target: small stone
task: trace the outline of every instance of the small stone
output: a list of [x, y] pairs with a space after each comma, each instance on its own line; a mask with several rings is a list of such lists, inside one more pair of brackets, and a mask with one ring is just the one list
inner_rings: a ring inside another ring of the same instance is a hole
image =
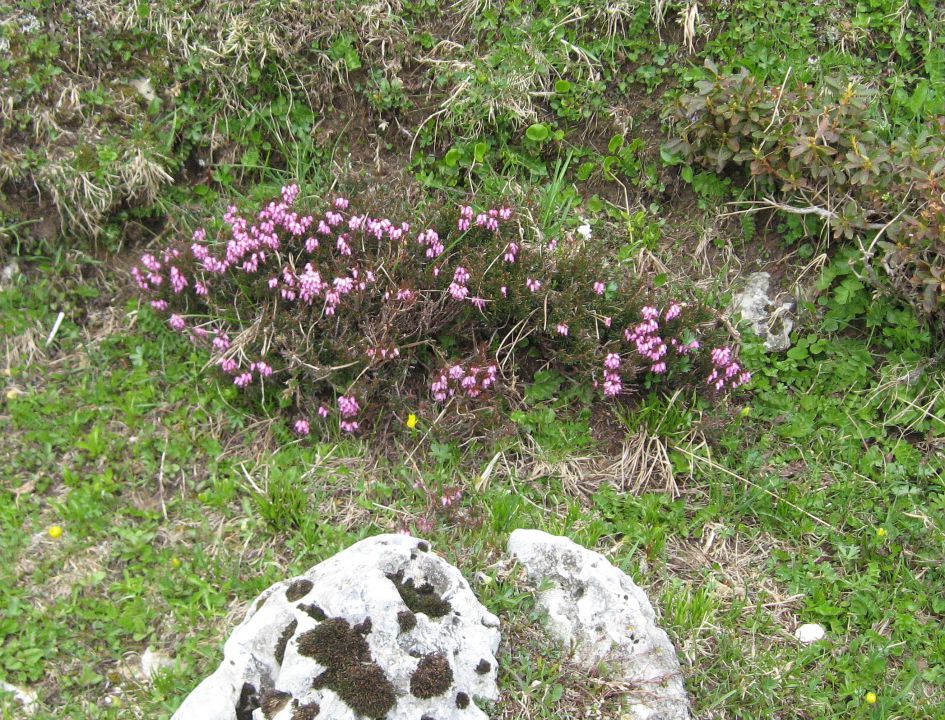
[[796, 639], [802, 644], [810, 644], [822, 640], [826, 635], [825, 628], [819, 624], [813, 623], [800, 625], [796, 630], [794, 634]]
[[32, 691], [22, 688], [16, 686], [0, 680], [0, 692], [12, 694], [15, 699], [21, 704], [25, 714], [32, 715], [36, 712], [36, 695]]
[[730, 313], [739, 315], [742, 321], [748, 324], [756, 335], [764, 340], [765, 349], [769, 352], [777, 352], [786, 350], [791, 347], [790, 334], [794, 325], [792, 314], [797, 304], [791, 299], [779, 303], [769, 296], [771, 274], [764, 272], [757, 272], [748, 276], [744, 290], [733, 296]]
[[165, 669], [172, 667], [174, 663], [173, 659], [169, 656], [159, 651], [153, 650], [149, 646], [141, 656], [141, 670], [145, 679], [152, 680], [156, 674]]

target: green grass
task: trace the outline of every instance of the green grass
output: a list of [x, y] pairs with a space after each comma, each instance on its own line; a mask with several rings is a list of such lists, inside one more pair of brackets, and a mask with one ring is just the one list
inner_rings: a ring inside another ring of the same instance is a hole
[[[99, 23], [43, 0], [17, 8], [41, 18], [40, 27], [23, 33], [17, 20], [0, 28], [12, 51], [0, 56], [2, 94], [14, 103], [0, 108], [0, 266], [15, 260], [20, 270], [0, 283], [0, 458], [0, 679], [38, 692], [38, 718], [167, 717], [221, 658], [222, 643], [259, 591], [368, 535], [430, 522], [433, 547], [461, 568], [479, 597], [504, 623], [496, 719], [618, 717], [606, 680], [587, 676], [542, 639], [533, 595], [514, 568], [499, 562], [510, 531], [527, 526], [564, 534], [605, 554], [647, 590], [678, 650], [698, 718], [907, 718], [938, 720], [945, 715], [945, 462], [945, 376], [936, 339], [908, 310], [873, 296], [851, 254], [835, 252], [820, 276], [803, 266], [822, 246], [819, 230], [795, 218], [719, 217], [726, 201], [751, 195], [738, 178], [676, 168], [659, 151], [671, 131], [658, 121], [671, 99], [701, 77], [706, 57], [777, 85], [788, 73], [814, 83], [830, 73], [869, 77], [883, 91], [875, 113], [891, 128], [927, 122], [943, 103], [941, 9], [929, 2], [706, 2], [691, 56], [669, 5], [666, 26], [657, 31], [649, 4], [588, 2], [577, 19], [571, 2], [457, 3], [446, 15], [430, 0], [394, 2], [390, 13], [368, 3], [332, 3], [328, 19], [310, 21], [315, 4], [212, 5], [238, 33], [225, 49], [211, 16], [190, 3], [89, 7]], [[583, 221], [617, 230], [621, 262], [656, 285], [686, 287], [723, 308], [739, 269], [771, 265], [806, 288], [792, 350], [772, 357], [746, 338], [741, 355], [756, 376], [746, 391], [719, 403], [640, 392], [612, 413], [593, 409], [590, 394], [550, 371], [536, 373], [518, 405], [496, 404], [494, 436], [453, 438], [422, 414], [415, 432], [396, 416], [384, 438], [298, 440], [204, 370], [205, 357], [131, 300], [125, 267], [155, 236], [183, 232], [232, 200], [268, 198], [279, 185], [298, 178], [316, 195], [334, 184], [422, 206], [467, 194], [521, 199], [546, 235], [567, 234]], [[173, 657], [173, 665], [150, 682], [131, 671], [149, 646]], [[826, 641], [800, 648], [792, 633], [804, 621], [826, 626]], [[129, 168], [137, 150], [174, 177], [172, 182]], [[149, 76], [159, 97], [143, 100], [125, 81]], [[440, 508], [439, 493], [462, 489], [459, 506]], [[0, 718], [20, 716], [13, 699], [0, 694]], [[65, 318], [49, 348], [45, 341], [61, 310]]]

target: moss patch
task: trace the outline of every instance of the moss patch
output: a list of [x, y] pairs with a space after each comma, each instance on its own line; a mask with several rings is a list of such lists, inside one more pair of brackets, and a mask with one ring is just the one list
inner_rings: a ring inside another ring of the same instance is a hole
[[260, 705], [266, 720], [270, 720], [283, 709], [292, 697], [290, 693], [273, 689], [264, 692], [261, 698]]
[[288, 601], [293, 602], [299, 600], [310, 592], [313, 587], [313, 583], [306, 579], [302, 579], [296, 581], [289, 586], [286, 591], [286, 597]]
[[313, 603], [308, 605], [300, 604], [296, 607], [307, 614], [316, 621], [320, 622], [326, 619], [326, 615], [320, 607]]
[[320, 710], [320, 706], [315, 702], [304, 704], [299, 704], [298, 700], [293, 700], [293, 713], [290, 720], [314, 720]]
[[431, 584], [425, 583], [419, 587], [415, 586], [414, 580], [410, 578], [405, 580], [402, 569], [395, 574], [387, 576], [394, 584], [406, 606], [414, 613], [423, 613], [432, 618], [443, 617], [451, 611], [451, 605], [440, 597]]
[[298, 624], [294, 618], [285, 628], [278, 639], [274, 649], [274, 656], [276, 661], [281, 665], [284, 659], [285, 650], [290, 639], [294, 635]]
[[464, 709], [468, 707], [470, 702], [470, 699], [468, 694], [464, 692], [459, 692], [456, 696], [455, 703], [457, 708]]
[[424, 656], [411, 677], [410, 686], [411, 692], [416, 698], [427, 699], [446, 693], [452, 683], [453, 673], [447, 658], [439, 654]]
[[475, 669], [478, 674], [485, 674], [491, 672], [491, 663], [484, 659], [480, 659], [480, 660]]
[[409, 610], [406, 610], [398, 612], [397, 617], [398, 624], [402, 633], [408, 632], [414, 628], [417, 624], [416, 615]]
[[380, 667], [372, 659], [369, 647], [364, 637], [370, 630], [370, 620], [361, 623], [354, 629], [345, 618], [331, 618], [299, 636], [299, 653], [314, 659], [327, 669], [313, 680], [314, 689], [328, 688], [336, 692], [347, 705], [357, 712], [370, 718], [383, 718], [394, 706], [396, 700], [393, 686]]

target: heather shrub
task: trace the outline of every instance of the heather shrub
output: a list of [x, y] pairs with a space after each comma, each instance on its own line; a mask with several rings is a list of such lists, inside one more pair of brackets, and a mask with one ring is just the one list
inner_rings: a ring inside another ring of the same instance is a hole
[[887, 129], [875, 112], [876, 92], [864, 84], [830, 79], [817, 88], [786, 80], [783, 85], [764, 86], [745, 70], [725, 75], [707, 61], [711, 78], [697, 83], [695, 92], [683, 95], [671, 112], [678, 136], [667, 147], [685, 160], [720, 172], [731, 166], [747, 169], [763, 198], [761, 205], [822, 220], [828, 224], [836, 240], [857, 242], [875, 282], [888, 286], [928, 317], [945, 318], [945, 208], [942, 200], [945, 189], [945, 119], [938, 119], [938, 133], [925, 128]]
[[299, 208], [299, 187], [292, 185], [250, 217], [231, 207], [213, 228], [196, 230], [191, 240], [142, 257], [131, 275], [153, 310], [166, 315], [168, 326], [206, 348], [219, 377], [252, 398], [276, 397], [293, 431], [303, 436], [328, 423], [352, 433], [375, 421], [431, 405], [461, 409], [503, 395], [514, 397], [535, 370], [551, 367], [574, 381], [591, 385], [600, 398], [619, 399], [640, 386], [695, 386], [714, 396], [746, 382], [750, 376], [739, 365], [731, 348], [715, 343], [715, 320], [702, 306], [650, 290], [645, 279], [631, 276], [608, 252], [608, 246], [585, 226], [564, 237], [540, 240], [537, 231], [518, 221], [514, 208], [462, 206], [444, 210], [424, 225], [373, 216], [342, 196], [310, 213]]

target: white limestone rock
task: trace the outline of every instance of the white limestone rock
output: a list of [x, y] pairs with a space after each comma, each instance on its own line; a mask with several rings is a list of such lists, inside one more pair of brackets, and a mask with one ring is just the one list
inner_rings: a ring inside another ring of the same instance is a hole
[[499, 620], [481, 605], [458, 570], [431, 552], [427, 542], [401, 535], [381, 535], [361, 541], [296, 577], [279, 583], [264, 591], [227, 641], [222, 664], [190, 694], [171, 720], [361, 720], [365, 718], [486, 720], [486, 716], [473, 699], [497, 700], [495, 655], [499, 641]]
[[529, 580], [537, 587], [548, 586], [538, 597], [539, 606], [547, 613], [547, 629], [558, 642], [571, 650], [573, 661], [590, 670], [603, 665], [612, 677], [631, 684], [635, 689], [625, 696], [626, 718], [633, 720], [689, 720], [688, 701], [675, 650], [666, 633], [655, 624], [655, 613], [644, 592], [626, 575], [600, 554], [586, 549], [565, 538], [534, 530], [519, 529], [513, 532], [508, 543], [508, 551], [526, 570]]
[[819, 641], [825, 638], [826, 634], [826, 630], [822, 625], [814, 623], [809, 623], [800, 625], [795, 631], [795, 638], [802, 644], [811, 644]]
[[744, 290], [733, 297], [731, 309], [732, 314], [739, 314], [743, 322], [748, 324], [756, 335], [763, 339], [766, 352], [778, 352], [786, 350], [791, 347], [790, 334], [794, 325], [791, 314], [796, 306], [793, 300], [777, 302], [769, 296], [771, 275], [765, 272], [757, 272], [748, 276]]

